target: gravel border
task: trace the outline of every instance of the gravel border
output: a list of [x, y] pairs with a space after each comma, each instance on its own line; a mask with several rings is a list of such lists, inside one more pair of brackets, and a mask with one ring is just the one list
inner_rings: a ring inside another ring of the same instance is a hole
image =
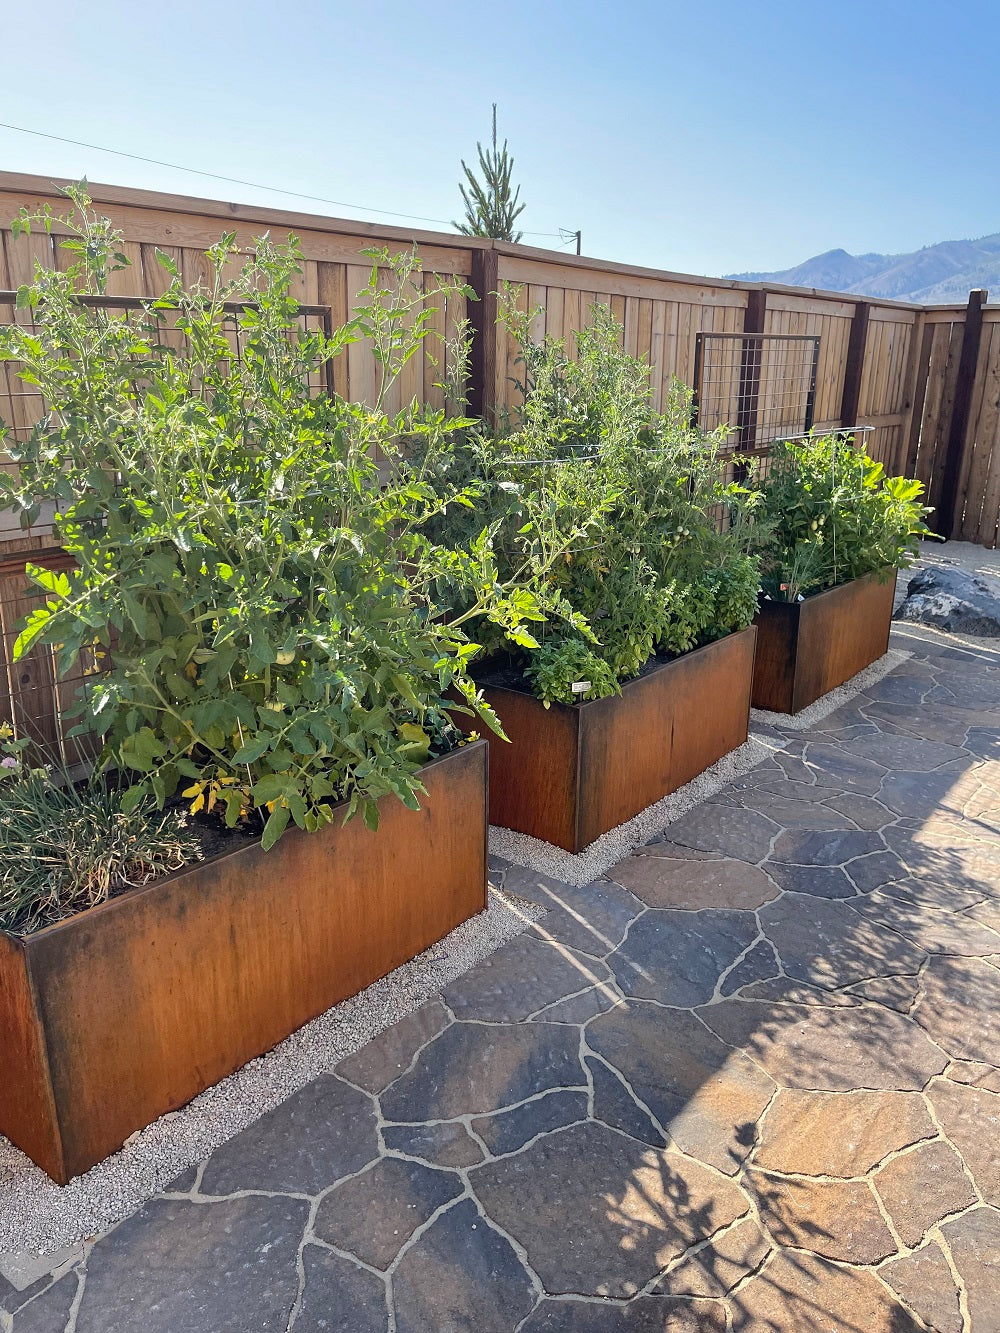
[[183, 1170], [205, 1159], [211, 1152], [384, 1030], [545, 914], [535, 905], [491, 887], [487, 910], [465, 922], [435, 946], [355, 996], [314, 1019], [273, 1049], [199, 1095], [181, 1110], [169, 1113], [131, 1137], [119, 1152], [62, 1188], [54, 1183], [20, 1151], [0, 1135], [0, 1270], [22, 1268], [32, 1255], [47, 1254], [109, 1229], [166, 1187]]

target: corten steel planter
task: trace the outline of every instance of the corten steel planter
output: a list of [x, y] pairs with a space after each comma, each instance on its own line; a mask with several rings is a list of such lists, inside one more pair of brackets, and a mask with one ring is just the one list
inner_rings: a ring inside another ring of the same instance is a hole
[[888, 648], [895, 587], [895, 570], [883, 582], [872, 574], [792, 603], [762, 601], [757, 618], [758, 633], [752, 700], [755, 707], [794, 715], [883, 656]]
[[510, 742], [491, 740], [490, 781], [490, 822], [534, 836], [575, 853], [687, 782], [747, 739], [755, 632], [753, 626], [651, 669], [646, 675], [624, 684], [620, 695], [570, 706], [554, 702], [548, 709], [528, 691], [484, 685], [483, 694], [499, 716]]
[[58, 1182], [64, 1184], [120, 1147], [127, 1137], [269, 1049], [309, 1020], [423, 951], [486, 906], [487, 744], [481, 740], [428, 764], [420, 774], [426, 788], [419, 811], [410, 811], [393, 795], [379, 801], [380, 828], [372, 833], [358, 817], [344, 826], [339, 819], [315, 834], [291, 830], [266, 854], [256, 841], [137, 889], [21, 939], [0, 934], [0, 1130]]

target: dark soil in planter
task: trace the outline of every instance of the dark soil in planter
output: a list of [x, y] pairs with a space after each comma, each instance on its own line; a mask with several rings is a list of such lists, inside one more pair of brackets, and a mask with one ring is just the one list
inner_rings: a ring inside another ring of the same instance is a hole
[[[474, 666], [470, 673], [476, 684], [482, 687], [508, 689], [535, 696], [535, 692], [532, 683], [526, 674], [523, 662], [512, 654], [499, 653]], [[637, 674], [619, 682], [624, 687], [635, 681], [643, 680], [659, 667], [678, 660], [716, 640], [710, 640], [681, 654], [656, 653], [647, 659]], [[596, 702], [586, 698], [561, 705], [569, 707], [578, 707], [582, 704]]]

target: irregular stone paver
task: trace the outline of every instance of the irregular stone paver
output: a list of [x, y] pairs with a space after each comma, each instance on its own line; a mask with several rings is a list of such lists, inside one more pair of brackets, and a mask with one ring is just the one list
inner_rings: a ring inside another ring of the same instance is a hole
[[63, 1330], [67, 1325], [78, 1290], [79, 1280], [76, 1272], [71, 1271], [23, 1304], [18, 1304], [16, 1326], [18, 1333], [51, 1333], [55, 1330]]
[[865, 1175], [891, 1153], [936, 1135], [937, 1129], [920, 1094], [915, 1093], [859, 1091], [834, 1094], [788, 1089], [780, 1091], [769, 1109], [761, 1127], [759, 1144], [754, 1153], [754, 1163], [768, 1171], [822, 1176], [853, 1177]]
[[0, 1277], [1, 1333], [321, 1333], [724, 1333], [906, 1333], [919, 1327], [954, 1333], [999, 1329], [996, 1273], [1000, 1264], [1000, 662], [998, 655], [910, 637], [903, 667], [808, 730], [766, 727], [770, 757], [592, 884], [579, 888], [497, 860], [492, 868], [507, 889], [545, 909], [524, 933], [214, 1153], [200, 1169], [185, 1171], [134, 1217], [22, 1289]]
[[982, 1207], [944, 1224], [941, 1231], [966, 1290], [971, 1328], [977, 1333], [996, 1333], [1000, 1328], [1000, 1303], [997, 1299], [997, 1274], [1000, 1270], [1000, 1214], [993, 1208]]
[[849, 988], [850, 993], [878, 1003], [904, 1014], [909, 1014], [920, 987], [919, 975], [905, 976], [879, 977], [856, 983]]
[[651, 1113], [639, 1105], [633, 1091], [626, 1087], [622, 1076], [599, 1059], [589, 1055], [585, 1060], [593, 1082], [594, 1093], [593, 1118], [609, 1127], [656, 1147], [667, 1147], [670, 1136], [655, 1124]]
[[897, 1245], [866, 1182], [805, 1179], [777, 1176], [751, 1169], [746, 1175], [746, 1186], [754, 1201], [763, 1224], [775, 1242], [808, 1250], [827, 1258], [857, 1264], [872, 1265], [897, 1252]]
[[872, 1181], [896, 1230], [908, 1246], [917, 1247], [929, 1229], [943, 1218], [966, 1209], [976, 1201], [976, 1194], [964, 1172], [962, 1160], [948, 1144], [939, 1141], [925, 1144], [886, 1163], [873, 1174]]
[[739, 807], [707, 802], [678, 819], [669, 827], [669, 841], [678, 845], [751, 862], [759, 861], [766, 855], [773, 839], [780, 831], [780, 825], [760, 814]]
[[515, 1152], [537, 1136], [587, 1118], [587, 1094], [582, 1090], [578, 1092], [555, 1090], [513, 1109], [501, 1111], [492, 1116], [474, 1118], [472, 1128], [494, 1156]]
[[747, 1217], [716, 1236], [671, 1268], [655, 1288], [656, 1294], [713, 1297], [722, 1297], [761, 1265], [771, 1248], [770, 1242], [753, 1218]]
[[667, 1005], [686, 1007], [702, 1003], [711, 998], [722, 975], [750, 946], [758, 934], [758, 924], [752, 913], [744, 911], [710, 910], [696, 913], [663, 909], [651, 909], [634, 923], [623, 943], [607, 960], [620, 988], [626, 995], [655, 1000]]
[[[914, 1018], [945, 1051], [954, 1058], [1000, 1063], [1000, 971], [978, 958], [933, 957], [922, 975], [920, 991], [912, 1012]], [[975, 933], [978, 928], [970, 924], [970, 932]]]
[[510, 865], [503, 872], [503, 885], [506, 889], [537, 904], [547, 912], [538, 928], [543, 937], [553, 939], [582, 952], [603, 956], [621, 942], [629, 923], [639, 914], [643, 905], [626, 888], [602, 879], [583, 887], [571, 886], [521, 867]]
[[727, 1326], [725, 1310], [719, 1303], [700, 1300], [682, 1301], [656, 1297], [639, 1297], [625, 1305], [594, 1301], [566, 1300], [546, 1300], [523, 1326], [523, 1333], [723, 1333]]
[[444, 988], [443, 996], [457, 1018], [493, 1022], [516, 1022], [589, 985], [607, 980], [609, 974], [603, 963], [565, 948], [556, 949], [529, 934], [522, 934], [503, 946], [483, 961], [472, 976], [466, 975]]
[[833, 866], [842, 865], [855, 859], [885, 849], [880, 837], [877, 833], [855, 830], [830, 833], [805, 830], [794, 830], [781, 833], [775, 842], [771, 857], [772, 861], [809, 866]]
[[847, 1268], [810, 1254], [785, 1251], [779, 1253], [733, 1297], [734, 1327], [745, 1333], [915, 1333], [923, 1330], [902, 1304], [895, 1300], [874, 1274], [863, 1269]]
[[741, 999], [768, 1001], [786, 1004], [817, 1005], [825, 1007], [843, 1007], [862, 1003], [861, 999], [848, 991], [838, 992], [829, 990], [782, 975], [754, 982], [742, 988]]
[[964, 1159], [982, 1196], [987, 1203], [1000, 1207], [1000, 1151], [996, 1148], [1000, 1140], [1000, 1095], [983, 1088], [953, 1083], [946, 1080], [935, 1080], [928, 1089], [927, 1097], [945, 1133]]
[[358, 1052], [339, 1063], [335, 1069], [342, 1077], [372, 1093], [380, 1093], [409, 1067], [418, 1050], [440, 1033], [450, 1020], [447, 1010], [439, 1000], [432, 999], [386, 1029]]
[[767, 865], [769, 876], [783, 889], [825, 898], [848, 898], [857, 896], [859, 890], [842, 866], [806, 866], [768, 861]]
[[719, 991], [722, 996], [731, 995], [750, 985], [779, 976], [780, 965], [772, 947], [767, 940], [762, 939], [749, 950], [720, 980]]
[[932, 1242], [910, 1255], [891, 1260], [880, 1268], [880, 1275], [936, 1333], [963, 1333], [963, 1322], [959, 1297], [950, 1266], [937, 1243]]
[[265, 1190], [312, 1195], [338, 1179], [360, 1170], [378, 1155], [375, 1108], [372, 1099], [334, 1076], [324, 1075], [296, 1093], [215, 1152], [206, 1165], [200, 1187], [202, 1195], [228, 1195], [240, 1190]]
[[827, 1009], [817, 1006], [765, 1004], [759, 1002], [727, 1000], [699, 1011], [707, 1024], [727, 1043], [747, 1052], [782, 1086], [846, 1092], [857, 1088], [919, 1090], [933, 1074], [943, 1071], [948, 1058], [924, 1036], [920, 1028], [902, 1015], [871, 1005]]
[[553, 1087], [582, 1086], [585, 1078], [579, 1060], [579, 1037], [574, 1029], [556, 1024], [543, 1023], [497, 1026], [455, 1023], [420, 1053], [413, 1069], [391, 1086], [380, 1100], [385, 1119], [406, 1122], [452, 1118], [465, 1114], [484, 1114], [519, 1103]]
[[344, 1257], [314, 1244], [305, 1246], [303, 1254], [304, 1285], [294, 1323], [295, 1333], [383, 1333], [388, 1327], [387, 1293], [384, 1281]]
[[209, 1204], [178, 1200], [154, 1200], [114, 1231], [91, 1252], [76, 1327], [79, 1333], [120, 1333], [124, 1330], [176, 1329], [191, 1333], [283, 1333], [299, 1290], [295, 1260], [309, 1212], [307, 1201], [285, 1197], [252, 1196], [222, 1200]]
[[951, 1081], [984, 1088], [995, 1093], [1000, 1093], [1000, 1068], [985, 1063], [956, 1060], [951, 1062], [946, 1071], [946, 1075]]
[[482, 1161], [484, 1155], [480, 1146], [471, 1136], [462, 1122], [444, 1122], [433, 1124], [392, 1124], [384, 1126], [382, 1133], [387, 1149], [423, 1159], [430, 1164], [445, 1167], [466, 1167]]
[[903, 936], [924, 952], [970, 956], [988, 956], [1000, 950], [1000, 934], [969, 917], [961, 917], [954, 913], [931, 912], [893, 896], [876, 892], [852, 905], [853, 909], [865, 919]]
[[523, 1246], [533, 1267], [550, 1294], [573, 1293], [623, 1297], [633, 1295], [693, 1242], [702, 1239], [747, 1211], [747, 1202], [739, 1188], [680, 1154], [647, 1147], [596, 1123], [561, 1130], [540, 1140], [520, 1154], [470, 1170], [472, 1186], [488, 1214]]
[[587, 1044], [623, 1075], [627, 1084], [682, 1150], [732, 1175], [753, 1145], [756, 1123], [775, 1091], [774, 1084], [755, 1064], [717, 1039], [691, 1013], [668, 1013], [659, 1007], [637, 1002], [596, 1019], [587, 1029]]
[[608, 872], [609, 877], [631, 889], [643, 902], [652, 907], [697, 910], [705, 908], [738, 908], [752, 910], [777, 896], [778, 890], [772, 880], [756, 867], [729, 859], [709, 861], [684, 861], [638, 854], [620, 863]]
[[391, 1281], [398, 1333], [438, 1333], [442, 1330], [453, 1330], [457, 1333], [508, 1333], [532, 1310], [536, 1299], [529, 1276], [509, 1242], [488, 1225], [470, 1200], [462, 1200], [437, 1218], [402, 1257]]
[[773, 946], [787, 974], [803, 981], [833, 988], [877, 975], [916, 972], [924, 960], [924, 950], [893, 932], [871, 924], [850, 904], [789, 893], [774, 903], [765, 905], [760, 911], [759, 918], [766, 936]]
[[313, 1225], [315, 1234], [338, 1249], [348, 1251], [372, 1267], [387, 1269], [412, 1233], [431, 1218], [436, 1211], [463, 1192], [464, 1187], [457, 1175], [411, 1162], [390, 1158], [383, 1158], [362, 1173], [342, 1183], [323, 1198]]

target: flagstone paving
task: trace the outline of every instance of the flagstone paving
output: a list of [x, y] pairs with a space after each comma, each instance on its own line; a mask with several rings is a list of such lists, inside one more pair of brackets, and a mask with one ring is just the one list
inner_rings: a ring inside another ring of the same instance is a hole
[[809, 731], [768, 730], [773, 756], [584, 890], [500, 863], [506, 887], [548, 909], [536, 925], [226, 1145], [109, 1234], [97, 1239], [74, 1267], [19, 1291], [0, 1285], [2, 1333], [590, 1333], [793, 1333], [1000, 1330], [1000, 654], [956, 647], [944, 639], [917, 643], [911, 660]]

